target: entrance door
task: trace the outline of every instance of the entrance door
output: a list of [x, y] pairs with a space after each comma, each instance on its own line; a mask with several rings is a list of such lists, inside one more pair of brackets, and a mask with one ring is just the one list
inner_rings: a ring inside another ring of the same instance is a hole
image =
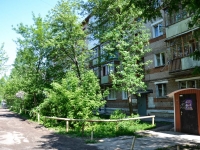
[[180, 108], [181, 124], [181, 132], [189, 133], [194, 134], [198, 134], [198, 126], [197, 109], [197, 105], [196, 94], [181, 94], [179, 95], [180, 99]]
[[138, 96], [137, 99], [138, 110], [138, 114], [141, 116], [146, 116], [147, 115], [146, 104], [146, 94], [141, 94], [141, 96]]

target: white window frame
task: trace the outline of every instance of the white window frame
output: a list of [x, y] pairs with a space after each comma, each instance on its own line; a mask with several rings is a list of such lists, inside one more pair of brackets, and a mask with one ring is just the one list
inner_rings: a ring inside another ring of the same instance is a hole
[[186, 83], [186, 89], [188, 87], [187, 82], [190, 81], [195, 81], [195, 88], [198, 88], [198, 84], [197, 83], [200, 79], [200, 77], [192, 77], [190, 78], [176, 79], [175, 82], [178, 82], [178, 87], [180, 90], [180, 82], [181, 82], [185, 81]]
[[122, 91], [122, 100], [128, 100], [128, 92], [126, 91]]
[[[163, 19], [162, 19], [158, 21], [152, 24], [151, 23], [152, 28], [152, 32], [153, 38], [159, 37], [159, 36], [163, 35], [163, 30], [162, 32], [163, 24], [162, 26], [163, 22]], [[156, 35], [156, 29], [155, 29], [158, 25], [158, 35]], [[161, 25], [160, 26], [160, 24], [161, 24]]]
[[[159, 84], [156, 84], [156, 97], [166, 97], [167, 94], [167, 92], [165, 93], [166, 90], [167, 90], [167, 87], [166, 86], [168, 85], [166, 83], [159, 83]], [[161, 88], [162, 88], [161, 94], [159, 93], [159, 88], [158, 88], [159, 85], [163, 86]], [[165, 86], [164, 86], [165, 85]], [[166, 88], [166, 89], [165, 89]]]
[[107, 100], [116, 100], [116, 90], [112, 89], [109, 89], [109, 95], [107, 96]]
[[[154, 57], [155, 67], [164, 66], [165, 64], [165, 53], [157, 53], [159, 54], [155, 54]], [[158, 65], [158, 61], [157, 56], [159, 56], [160, 65], [159, 63]], [[164, 54], [164, 58], [163, 56]]]
[[[192, 88], [197, 88], [197, 80], [187, 80], [185, 81], [179, 81], [179, 89]], [[192, 82], [190, 81], [194, 81], [194, 87], [188, 87], [188, 82]], [[185, 88], [181, 88], [181, 84], [184, 82], [185, 82]]]
[[[166, 97], [164, 90], [165, 91], [166, 90], [166, 95], [167, 93], [167, 85], [168, 81], [166, 80], [163, 80], [155, 82], [154, 83], [156, 87], [156, 97]], [[161, 96], [159, 96], [159, 92], [158, 85], [162, 84], [160, 85], [162, 85], [162, 92]], [[166, 88], [165, 90], [164, 87], [164, 83], [166, 86], [165, 85]]]

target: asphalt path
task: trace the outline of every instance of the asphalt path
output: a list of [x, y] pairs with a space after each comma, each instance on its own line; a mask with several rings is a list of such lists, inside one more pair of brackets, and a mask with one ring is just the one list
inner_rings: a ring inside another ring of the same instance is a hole
[[60, 135], [43, 127], [42, 125], [38, 125], [38, 124], [27, 120], [22, 118], [18, 115], [12, 112], [7, 109], [4, 109], [0, 108], [0, 150], [35, 150], [33, 149], [42, 150], [97, 150], [97, 147], [95, 146], [90, 145], [86, 145], [84, 141], [80, 138], [75, 138], [69, 137], [65, 135]]

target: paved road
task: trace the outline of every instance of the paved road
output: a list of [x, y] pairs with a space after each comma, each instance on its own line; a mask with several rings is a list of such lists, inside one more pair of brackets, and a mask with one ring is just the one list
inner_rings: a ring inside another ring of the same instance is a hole
[[33, 149], [42, 150], [97, 150], [96, 146], [94, 146], [86, 145], [83, 140], [75, 138], [68, 137], [63, 135], [59, 135], [37, 124], [21, 118], [17, 115], [11, 112], [7, 109], [1, 109], [0, 107], [0, 150], [35, 150]]
[[[130, 150], [131, 145], [133, 137], [131, 136], [124, 136], [112, 138], [107, 138], [101, 139], [99, 143], [92, 144], [86, 145], [83, 140], [77, 138], [73, 138], [62, 135], [59, 135], [41, 126], [36, 123], [30, 122], [21, 118], [17, 115], [11, 112], [7, 109], [0, 109], [0, 150], [36, 150], [34, 149], [41, 150], [99, 150]], [[145, 136], [142, 138], [137, 138], [135, 142], [134, 150], [154, 150], [160, 147], [166, 147], [176, 145], [187, 145], [200, 144], [200, 136], [191, 135], [170, 131], [168, 127], [164, 127], [167, 131], [160, 130], [156, 129], [151, 131], [142, 131], [138, 133]]]

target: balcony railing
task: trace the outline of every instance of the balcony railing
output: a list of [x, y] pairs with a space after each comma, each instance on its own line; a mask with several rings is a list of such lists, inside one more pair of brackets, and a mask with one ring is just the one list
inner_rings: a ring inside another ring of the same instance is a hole
[[183, 71], [194, 68], [196, 66], [200, 66], [200, 61], [195, 60], [191, 57], [182, 57], [184, 58], [179, 58], [171, 60], [170, 64], [169, 65], [169, 73], [173, 73]]
[[112, 83], [111, 77], [108, 75], [106, 76], [102, 76], [101, 79], [101, 84], [108, 84]]

